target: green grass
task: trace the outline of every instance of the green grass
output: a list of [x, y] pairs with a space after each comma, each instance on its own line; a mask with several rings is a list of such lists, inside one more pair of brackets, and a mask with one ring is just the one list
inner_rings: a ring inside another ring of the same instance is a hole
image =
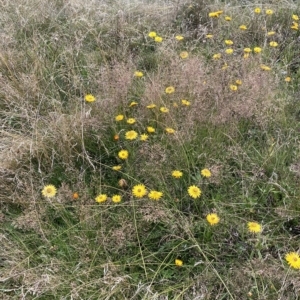
[[[292, 15], [300, 13], [293, 1], [243, 3], [230, 0], [230, 6], [221, 1], [161, 2], [134, 1], [130, 2], [112, 1], [84, 4], [79, 1], [29, 2], [18, 0], [18, 12], [8, 1], [0, 15], [2, 45], [0, 55], [0, 106], [1, 110], [0, 161], [0, 242], [2, 246], [0, 257], [0, 294], [3, 299], [291, 299], [299, 299], [299, 269], [290, 268], [285, 258], [287, 252], [299, 252], [299, 182], [300, 174], [299, 151], [299, 66], [298, 49], [299, 31], [291, 29]], [[160, 191], [164, 195], [157, 201], [133, 196], [132, 189], [136, 184], [144, 184], [148, 191]], [[125, 133], [130, 130], [149, 135], [147, 140], [126, 140]], [[41, 190], [50, 183], [58, 190], [54, 197], [44, 198]], [[243, 59], [243, 48], [262, 47], [262, 52]], [[249, 232], [247, 224], [253, 221], [259, 223], [263, 231], [257, 234]], [[194, 200], [188, 193], [188, 188], [194, 185], [201, 189], [201, 196]], [[216, 213], [221, 221], [212, 227], [205, 218], [210, 213]], [[225, 39], [233, 40], [234, 55], [225, 55]], [[159, 44], [147, 35], [153, 30], [164, 39]], [[118, 152], [124, 149], [129, 151], [128, 160], [119, 159]], [[219, 18], [208, 18], [208, 12], [224, 10]], [[106, 194], [109, 198], [101, 204], [94, 200], [100, 194]], [[84, 101], [85, 95], [92, 93], [97, 101], [90, 103]], [[172, 177], [172, 170], [180, 170], [184, 175], [180, 178]], [[119, 204], [112, 201], [112, 195], [121, 195], [123, 200]], [[206, 178], [200, 174], [205, 167], [213, 176]], [[237, 91], [232, 91], [229, 86], [242, 80]], [[169, 95], [164, 91], [169, 86], [174, 86], [175, 92]], [[133, 76], [137, 69], [145, 74], [141, 79]], [[189, 57], [181, 60], [180, 51], [188, 51]], [[273, 39], [280, 45], [275, 49], [268, 45]], [[260, 70], [261, 63], [271, 67], [270, 71]], [[274, 9], [274, 15], [266, 16], [265, 9]], [[254, 14], [254, 7], [262, 8], [262, 14]], [[182, 106], [182, 98], [191, 102], [190, 106]], [[155, 133], [147, 133], [147, 126], [155, 127]], [[175, 35], [184, 35], [184, 41], [176, 41]], [[125, 116], [122, 121], [114, 120], [119, 113]], [[244, 32], [238, 28], [243, 23], [249, 28]], [[212, 59], [215, 53], [222, 53], [219, 60]], [[160, 112], [160, 107], [168, 107], [169, 113]], [[167, 133], [165, 128], [174, 128], [175, 134]], [[135, 124], [127, 124], [128, 118], [135, 118]], [[183, 261], [182, 267], [175, 264], [176, 258]], [[121, 165], [122, 170], [116, 171], [111, 167]], [[230, 22], [224, 20], [225, 15], [233, 17]], [[146, 108], [150, 104], [156, 104], [155, 109]], [[276, 35], [268, 36], [268, 31], [275, 31]], [[212, 39], [205, 38], [207, 34], [214, 34]]]

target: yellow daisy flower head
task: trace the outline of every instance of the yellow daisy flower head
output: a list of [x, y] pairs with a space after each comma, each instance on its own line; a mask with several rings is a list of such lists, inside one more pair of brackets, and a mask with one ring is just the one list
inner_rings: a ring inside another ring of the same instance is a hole
[[96, 202], [101, 203], [106, 201], [107, 199], [107, 195], [105, 194], [99, 194], [95, 199]]
[[211, 173], [209, 169], [205, 168], [201, 170], [201, 174], [202, 176], [207, 178], [211, 177]]
[[231, 17], [227, 16], [226, 15], [224, 19], [227, 21], [231, 21], [233, 19]]
[[227, 48], [225, 51], [226, 54], [230, 55], [234, 52], [232, 48]]
[[243, 30], [247, 30], [247, 26], [245, 25], [241, 25], [240, 24], [239, 29]]
[[117, 171], [121, 170], [122, 168], [122, 166], [120, 165], [116, 165], [118, 166], [114, 166], [113, 165], [112, 170]]
[[183, 51], [180, 53], [180, 57], [183, 59], [187, 58], [189, 55], [187, 51]]
[[169, 134], [174, 134], [175, 132], [176, 131], [172, 128], [169, 128], [169, 127], [164, 130]]
[[225, 40], [225, 44], [228, 45], [233, 45], [233, 41], [231, 40]]
[[134, 101], [132, 101], [129, 105], [129, 107], [132, 107], [138, 105], [138, 103]]
[[156, 32], [152, 31], [150, 32], [149, 32], [148, 36], [151, 38], [155, 38], [157, 36]]
[[149, 136], [146, 134], [141, 134], [140, 137], [141, 142], [142, 141], [146, 141], [147, 140]]
[[152, 190], [151, 190], [148, 195], [149, 198], [153, 200], [159, 200], [163, 195], [163, 193], [158, 191]]
[[129, 154], [127, 150], [120, 150], [118, 153], [118, 157], [123, 160], [126, 160], [128, 158]]
[[298, 21], [299, 20], [299, 16], [294, 14], [293, 13], [292, 18], [293, 20]]
[[222, 54], [218, 53], [213, 55], [213, 59], [216, 60], [221, 58], [221, 55]]
[[161, 107], [160, 110], [160, 111], [164, 113], [168, 113], [169, 111], [169, 109], [165, 107]]
[[224, 12], [222, 11], [218, 11], [214, 12], [210, 12], [209, 14], [209, 17], [213, 18], [217, 18]]
[[272, 15], [274, 13], [273, 10], [269, 9], [268, 9], [264, 12], [268, 15]]
[[121, 202], [122, 197], [119, 195], [113, 195], [112, 197], [112, 201], [115, 203], [117, 203]]
[[175, 178], [180, 178], [184, 175], [183, 174], [182, 172], [178, 170], [174, 170], [173, 172], [172, 170], [172, 176]]
[[255, 222], [248, 222], [247, 224], [248, 230], [249, 232], [254, 233], [260, 233], [262, 231], [262, 227], [259, 223]]
[[237, 79], [235, 83], [238, 85], [241, 85], [242, 84], [242, 80], [238, 79], [238, 81]]
[[260, 14], [261, 13], [261, 9], [257, 7], [254, 9], [254, 11], [256, 14]]
[[118, 114], [115, 118], [116, 121], [122, 121], [124, 119], [124, 115], [119, 114], [119, 116]]
[[150, 126], [147, 127], [147, 132], [150, 133], [154, 133], [155, 132], [155, 128], [154, 128]]
[[259, 66], [261, 67], [260, 68], [265, 71], [270, 71], [271, 69], [271, 68], [263, 64]]
[[290, 252], [285, 255], [286, 262], [287, 261], [289, 265], [289, 266], [295, 269], [300, 269], [300, 257], [298, 253], [294, 252]]
[[135, 71], [134, 74], [135, 77], [143, 77], [144, 73], [143, 75], [143, 72], [139, 71]]
[[125, 134], [125, 139], [129, 140], [133, 140], [137, 138], [138, 134], [136, 131], [132, 130], [131, 131], [127, 131]]
[[294, 22], [293, 23], [291, 27], [291, 29], [298, 30], [299, 28], [299, 27], [298, 23]]
[[181, 103], [183, 106], [190, 106], [191, 102], [190, 104], [190, 101], [183, 99], [182, 98]]
[[188, 188], [188, 193], [190, 196], [191, 197], [195, 199], [199, 198], [201, 196], [201, 192], [200, 188], [196, 187], [198, 186], [193, 185]]
[[44, 186], [44, 187], [42, 191], [42, 194], [44, 197], [51, 198], [55, 196], [57, 192], [57, 190], [55, 186], [53, 185], [48, 185]]
[[133, 124], [137, 121], [133, 118], [128, 118], [127, 121], [128, 124]]
[[268, 44], [272, 47], [277, 47], [278, 45], [278, 43], [274, 41], [272, 41]]
[[291, 82], [291, 77], [286, 77], [285, 80], [285, 82]]
[[183, 261], [179, 259], [175, 259], [175, 265], [179, 267], [181, 267], [183, 265]]
[[212, 34], [208, 34], [207, 33], [206, 38], [211, 39], [213, 38], [213, 35]]
[[266, 33], [268, 34], [266, 35], [271, 36], [276, 34], [276, 32], [274, 31], [270, 31]]
[[157, 35], [154, 39], [155, 42], [160, 43], [163, 41], [162, 37], [158, 36]]
[[145, 107], [149, 108], [147, 109], [152, 109], [156, 107], [156, 105], [155, 104], [151, 104]]
[[175, 38], [177, 41], [180, 41], [184, 39], [184, 37], [180, 35], [176, 35]]
[[175, 88], [172, 86], [170, 86], [166, 88], [165, 91], [167, 94], [171, 94], [175, 92]]
[[91, 94], [87, 94], [87, 96], [86, 94], [84, 98], [86, 102], [93, 102], [97, 99]]
[[253, 48], [254, 53], [259, 53], [263, 50], [259, 47], [254, 47], [254, 50]]
[[244, 51], [246, 53], [251, 53], [252, 51], [252, 49], [250, 48], [244, 48], [243, 52]]
[[233, 84], [232, 84], [228, 87], [230, 87], [230, 90], [235, 91], [239, 90], [238, 89], [238, 86]]
[[135, 185], [132, 190], [132, 194], [137, 198], [141, 198], [145, 196], [147, 193], [147, 191], [145, 185], [141, 184], [137, 184], [139, 185]]
[[215, 213], [211, 213], [207, 215], [206, 218], [207, 222], [211, 225], [213, 226], [219, 223], [220, 219], [218, 215]]

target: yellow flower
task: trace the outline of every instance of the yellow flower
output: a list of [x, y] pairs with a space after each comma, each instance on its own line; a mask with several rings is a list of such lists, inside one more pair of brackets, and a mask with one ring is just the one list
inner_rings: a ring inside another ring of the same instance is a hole
[[147, 194], [147, 191], [145, 185], [141, 184], [137, 184], [139, 185], [135, 185], [132, 190], [132, 194], [137, 198], [141, 198]]
[[233, 41], [231, 40], [225, 40], [225, 44], [228, 45], [233, 45]]
[[155, 132], [155, 128], [154, 128], [150, 126], [147, 127], [147, 132], [150, 133], [154, 133]]
[[254, 50], [253, 48], [254, 53], [259, 53], [263, 50], [259, 47], [254, 47]]
[[91, 94], [86, 94], [88, 95], [84, 95], [86, 96], [84, 97], [86, 102], [93, 102], [97, 99]]
[[246, 25], [242, 25], [238, 27], [240, 28], [239, 29], [243, 30], [247, 30], [247, 29]]
[[149, 108], [147, 109], [152, 109], [156, 107], [156, 105], [155, 104], [151, 104], [145, 107]]
[[285, 255], [285, 258], [289, 265], [290, 266], [293, 268], [298, 269], [300, 269], [300, 258], [298, 253], [294, 252], [290, 252]]
[[221, 58], [221, 54], [219, 53], [213, 55], [213, 59], [215, 59], [216, 60]]
[[133, 118], [128, 118], [127, 121], [128, 124], [133, 124], [137, 121]]
[[268, 34], [266, 35], [271, 36], [276, 34], [276, 32], [275, 31], [271, 31], [266, 33]]
[[257, 8], [254, 9], [254, 11], [256, 14], [260, 14], [261, 13], [261, 9], [257, 7]]
[[228, 67], [227, 63], [226, 63], [222, 66], [222, 70], [226, 70]]
[[298, 30], [299, 29], [298, 25], [299, 27], [298, 23], [294, 22], [293, 21], [293, 26], [292, 24], [291, 29]]
[[259, 66], [261, 67], [260, 68], [265, 71], [270, 71], [271, 69], [271, 68], [263, 64]]
[[201, 174], [203, 177], [207, 177], [207, 178], [211, 177], [211, 173], [209, 169], [206, 168], [201, 170]]
[[208, 34], [207, 33], [206, 38], [210, 39], [214, 37], [213, 36], [212, 34]]
[[225, 16], [225, 20], [227, 21], [231, 21], [233, 19], [231, 17], [227, 16]]
[[211, 12], [209, 13], [209, 17], [214, 18], [216, 18], [220, 16], [223, 12], [224, 11], [217, 11], [215, 12]]
[[244, 48], [243, 52], [244, 51], [246, 53], [251, 53], [252, 51], [252, 49], [250, 48]]
[[143, 75], [143, 72], [139, 71], [135, 71], [134, 74], [135, 77], [143, 77], [144, 73]]
[[152, 190], [151, 190], [148, 195], [149, 198], [153, 200], [159, 200], [163, 195], [163, 193], [158, 191]]
[[146, 141], [148, 139], [148, 135], [146, 134], [141, 134], [140, 137], [141, 142], [142, 141]]
[[157, 32], [152, 31], [150, 32], [149, 32], [148, 36], [152, 38], [155, 38], [157, 34], [155, 33]]
[[174, 134], [175, 132], [175, 130], [171, 128], [166, 128], [165, 131], [169, 134]]
[[190, 101], [183, 99], [182, 98], [181, 103], [183, 106], [190, 106]]
[[188, 188], [188, 193], [192, 198], [196, 199], [200, 197], [201, 195], [201, 191], [197, 186], [193, 185]]
[[184, 37], [180, 35], [176, 35], [175, 38], [177, 41], [180, 41], [184, 39]]
[[168, 95], [169, 94], [174, 93], [175, 89], [173, 86], [170, 86], [166, 88], [165, 91]]
[[268, 9], [264, 12], [268, 15], [272, 15], [273, 14], [273, 10], [269, 9]]
[[116, 122], [117, 121], [120, 121], [124, 119], [124, 115], [120, 115], [122, 114], [118, 115], [115, 117]]
[[226, 54], [231, 55], [233, 53], [233, 49], [231, 48], [227, 48], [225, 51]]
[[285, 80], [285, 82], [290, 82], [291, 81], [291, 77], [286, 77]]
[[158, 43], [162, 42], [163, 38], [162, 40], [162, 37], [157, 36], [154, 38], [155, 42], [159, 42]]
[[229, 86], [232, 91], [237, 91], [238, 87], [237, 85], [230, 84], [232, 85]]
[[131, 131], [127, 131], [125, 135], [125, 139], [129, 140], [133, 140], [137, 138], [138, 134], [136, 131], [132, 130]]
[[50, 198], [54, 197], [56, 195], [57, 191], [56, 187], [53, 185], [47, 185], [43, 188], [42, 193], [42, 195], [45, 197]]
[[122, 169], [122, 166], [120, 165], [116, 165], [118, 166], [114, 166], [113, 165], [112, 170], [118, 171]]
[[168, 113], [169, 111], [169, 109], [165, 107], [161, 107], [160, 110], [160, 111], [164, 113]]
[[212, 214], [208, 214], [206, 217], [206, 219], [210, 225], [213, 225], [211, 226], [218, 224], [220, 220], [219, 216], [215, 213], [210, 213]]
[[112, 197], [112, 201], [115, 203], [117, 203], [121, 202], [121, 196], [119, 195], [113, 195]]
[[138, 105], [138, 103], [134, 101], [132, 101], [129, 106], [130, 107]]
[[268, 44], [272, 47], [277, 47], [278, 45], [278, 43], [274, 41], [272, 41]]
[[123, 160], [126, 160], [128, 158], [129, 154], [127, 150], [120, 150], [118, 154], [118, 157]]
[[180, 57], [183, 59], [187, 58], [189, 55], [187, 51], [183, 51], [180, 53]]
[[238, 81], [237, 79], [235, 83], [238, 85], [241, 85], [242, 84], [242, 80], [238, 79]]
[[292, 18], [293, 20], [298, 21], [299, 19], [298, 15], [294, 15], [293, 13]]
[[179, 267], [181, 267], [183, 265], [183, 261], [179, 259], [175, 259], [175, 265]]
[[99, 194], [95, 199], [96, 202], [101, 203], [106, 201], [107, 199], [107, 195], [105, 194]]
[[183, 173], [182, 172], [178, 170], [174, 170], [173, 172], [172, 170], [172, 176], [176, 178], [179, 178], [183, 176]]
[[262, 228], [260, 224], [256, 222], [248, 222], [247, 224], [249, 232], [254, 233], [260, 233], [262, 230]]

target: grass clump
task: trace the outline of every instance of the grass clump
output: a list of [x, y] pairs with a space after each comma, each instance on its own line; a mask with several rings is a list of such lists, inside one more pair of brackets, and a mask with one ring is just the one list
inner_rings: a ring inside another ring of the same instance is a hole
[[62, 299], [274, 299], [297, 299], [299, 292], [299, 163], [299, 112], [297, 100], [299, 95], [298, 46], [298, 11], [292, 2], [241, 3], [234, 0], [228, 5], [220, 1], [181, 3], [134, 1], [129, 4], [106, 1], [100, 4], [83, 4], [79, 1], [29, 2], [18, 0], [18, 20], [12, 17], [16, 7], [7, 1], [0, 15], [2, 45], [0, 55], [0, 104], [1, 110], [0, 187], [1, 223], [0, 290], [4, 299]]

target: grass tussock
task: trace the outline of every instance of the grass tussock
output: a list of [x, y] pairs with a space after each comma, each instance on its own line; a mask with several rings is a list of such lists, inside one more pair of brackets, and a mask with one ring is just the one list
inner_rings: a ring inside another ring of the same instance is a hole
[[252, 3], [209, 1], [108, 1], [84, 3], [80, 1], [18, 1], [17, 5], [3, 0], [0, 21], [3, 28], [0, 34], [0, 113], [1, 117], [0, 148], [0, 242], [2, 246], [0, 257], [0, 294], [5, 299], [298, 299], [300, 259], [299, 254], [299, 110], [297, 101], [299, 94], [299, 10], [292, 1]]

